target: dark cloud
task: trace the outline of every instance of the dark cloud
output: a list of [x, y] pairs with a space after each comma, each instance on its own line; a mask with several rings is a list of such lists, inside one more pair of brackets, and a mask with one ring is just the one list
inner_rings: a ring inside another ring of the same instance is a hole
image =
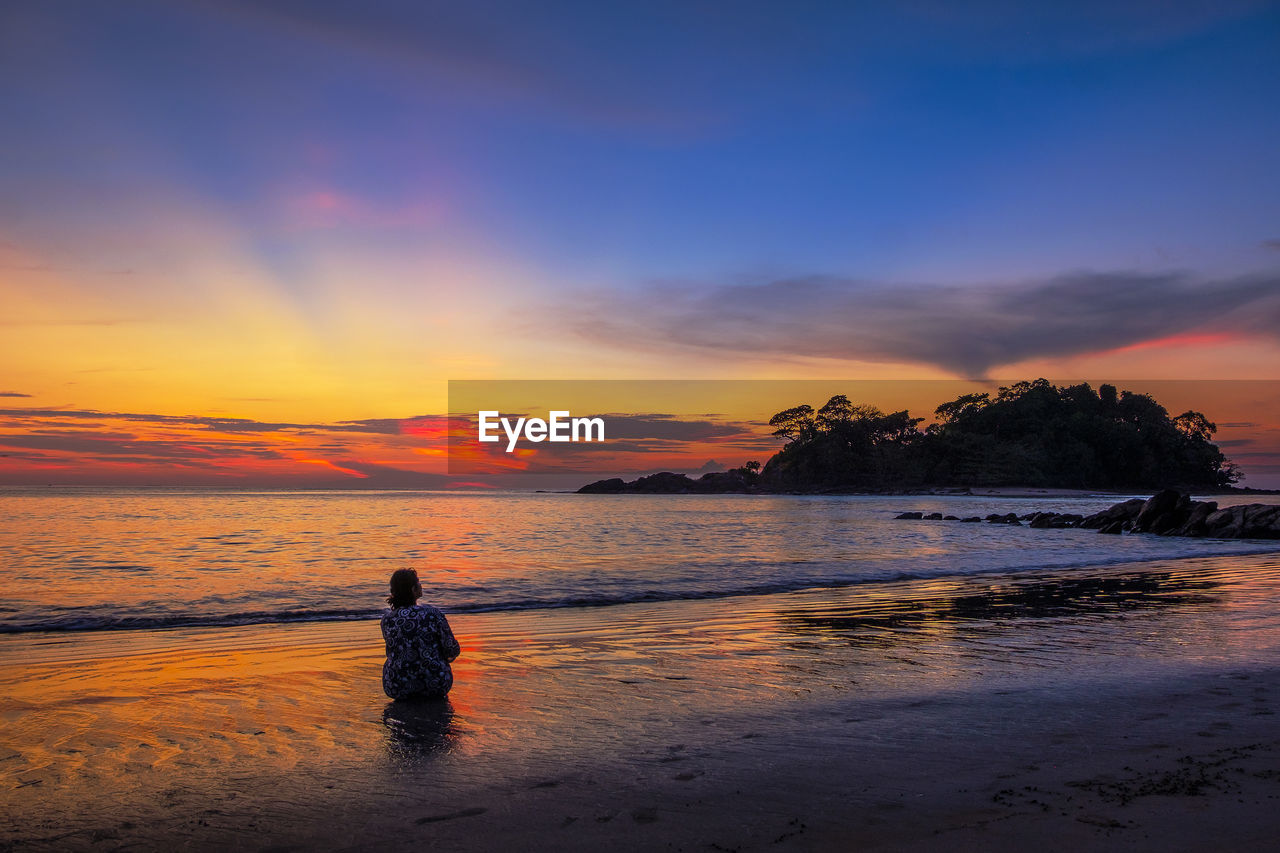
[[[537, 446], [538, 457], [546, 459], [613, 458], [621, 454], [644, 453], [658, 453], [669, 454], [684, 451], [689, 443], [685, 440], [636, 437], [618, 441], [608, 437], [605, 443], [593, 444], [579, 443], [541, 444]], [[753, 450], [762, 446], [777, 449], [778, 443], [776, 439], [761, 439], [755, 444], [744, 444], [737, 442], [723, 444], [716, 442], [717, 448], [738, 449], [745, 447]], [[500, 459], [503, 452], [500, 448], [489, 452], [492, 457]]]
[[238, 442], [193, 444], [189, 441], [174, 441], [139, 439], [130, 436], [106, 435], [75, 432], [61, 434], [0, 435], [0, 447], [58, 451], [79, 454], [93, 454], [118, 461], [126, 457], [131, 461], [163, 461], [174, 464], [200, 463], [215, 458], [228, 458], [254, 457], [264, 459], [284, 459], [277, 451], [267, 448], [248, 446]]
[[1014, 285], [975, 285], [890, 284], [826, 276], [797, 277], [749, 285], [654, 285], [639, 293], [594, 296], [574, 306], [556, 309], [561, 323], [592, 343], [655, 351], [699, 350], [731, 356], [768, 355], [932, 364], [964, 377], [984, 377], [991, 368], [1038, 357], [1074, 356], [1195, 331], [1280, 337], [1280, 272], [1207, 282], [1183, 274], [1079, 273]]
[[[420, 421], [431, 416], [418, 416], [402, 419], [374, 419], [343, 421], [328, 424], [317, 423], [264, 422], [250, 419], [204, 416], [167, 415], [49, 408], [39, 409], [0, 408], [0, 414], [11, 425], [34, 419], [46, 420], [69, 419], [119, 420], [171, 426], [190, 426], [222, 432], [263, 432], [296, 431], [348, 432], [372, 434], [400, 434], [402, 424], [407, 421]], [[30, 396], [19, 394], [0, 394], [0, 396]]]
[[403, 422], [407, 420], [415, 420], [425, 416], [418, 416], [418, 418], [399, 419], [395, 418], [353, 420], [340, 422], [327, 428], [342, 431], [348, 431], [395, 435], [401, 434]]
[[[295, 452], [342, 458], [354, 452], [344, 442], [398, 442], [400, 438], [371, 438], [376, 436], [399, 436], [398, 420], [386, 419], [317, 424], [261, 422], [248, 419], [64, 409], [0, 409], [0, 428], [21, 431], [0, 435], [0, 455], [16, 459], [51, 462], [68, 470], [9, 473], [5, 481], [26, 482], [108, 483], [122, 481], [121, 475], [95, 471], [95, 466], [146, 465], [145, 481], [205, 485], [232, 482], [274, 484], [302, 482], [309, 486], [340, 487], [437, 488], [448, 481], [440, 475], [424, 475], [361, 462], [328, 463], [336, 468], [332, 478], [317, 477], [313, 469], [302, 476], [296, 471], [266, 475], [242, 467], [248, 459], [260, 462], [299, 461]], [[285, 432], [294, 437], [321, 436], [319, 444], [289, 445], [284, 451], [273, 446]], [[321, 458], [301, 460], [309, 463], [329, 461]], [[422, 416], [404, 422], [421, 422]]]
[[[0, 456], [10, 460], [42, 463], [43, 469], [35, 471], [4, 471], [6, 484], [41, 483], [81, 484], [158, 483], [189, 486], [244, 485], [301, 485], [311, 488], [445, 488], [451, 483], [448, 477], [346, 458], [356, 452], [345, 444], [348, 434], [357, 445], [372, 441], [384, 446], [403, 439], [372, 436], [399, 436], [394, 420], [340, 422], [335, 424], [281, 424], [240, 419], [101, 412], [67, 409], [0, 409], [0, 428], [17, 429], [22, 432], [0, 434]], [[290, 442], [281, 449], [273, 445], [281, 440], [273, 434], [286, 430], [293, 436], [324, 435], [321, 444]], [[269, 474], [255, 469], [254, 463], [307, 463], [301, 468], [275, 465]], [[120, 474], [120, 467], [131, 465], [143, 466], [137, 474]], [[330, 473], [309, 463], [330, 465]], [[422, 422], [423, 416], [404, 421]], [[139, 435], [130, 431], [136, 423]]]
[[33, 395], [18, 392], [8, 391], [0, 391], [0, 397], [11, 398], [29, 398]]
[[446, 475], [414, 471], [357, 460], [336, 460], [332, 464], [343, 469], [359, 472], [363, 477], [358, 480], [353, 480], [349, 477], [335, 482], [341, 488], [436, 489], [449, 487], [453, 481]]
[[1261, 242], [1261, 246], [1264, 248], [1276, 251], [1280, 251], [1280, 239], [1269, 239]]
[[[560, 470], [566, 465], [598, 466], [602, 460], [611, 465], [618, 456], [632, 454], [660, 454], [669, 455], [687, 450], [689, 442], [683, 439], [654, 438], [639, 436], [619, 440], [607, 435], [604, 443], [541, 443], [536, 446], [522, 440], [521, 447], [525, 449], [536, 449], [536, 458], [526, 461], [533, 465], [544, 466], [551, 465]], [[478, 448], [479, 456], [456, 457], [456, 464], [466, 467], [475, 465], [487, 471], [487, 466], [510, 458], [505, 449], [505, 443], [496, 443]], [[715, 442], [717, 449], [759, 452], [776, 450], [779, 445], [778, 440], [761, 436], [753, 442]], [[585, 467], [580, 470], [595, 470], [595, 467]]]
[[600, 415], [606, 426], [606, 436], [612, 447], [613, 439], [640, 439], [679, 442], [745, 437], [753, 437], [755, 433], [751, 424], [727, 421], [722, 422], [709, 420], [684, 420], [673, 414], [623, 414], [611, 413]]
[[[605, 422], [605, 441], [601, 443], [543, 443], [536, 446], [540, 457], [561, 459], [627, 453], [656, 453], [678, 451], [691, 442], [710, 442], [728, 447], [746, 447], [754, 449], [763, 443], [776, 444], [776, 440], [761, 432], [761, 426], [745, 422], [699, 419], [683, 419], [678, 415], [662, 413], [625, 414], [621, 413], [599, 413], [578, 417], [599, 417]], [[453, 440], [472, 446], [470, 438], [474, 431], [474, 416], [460, 415], [455, 417]], [[480, 448], [481, 452], [497, 459], [505, 458], [506, 435], [499, 430], [500, 441]], [[513, 413], [504, 412], [503, 416], [509, 418], [518, 417]]]

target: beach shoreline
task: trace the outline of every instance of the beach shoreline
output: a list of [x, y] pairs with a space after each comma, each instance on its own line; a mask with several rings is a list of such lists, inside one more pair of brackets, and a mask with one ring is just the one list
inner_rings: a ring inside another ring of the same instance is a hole
[[409, 707], [387, 702], [377, 687], [382, 655], [375, 622], [8, 637], [0, 652], [4, 723], [0, 762], [6, 785], [0, 843], [22, 849], [268, 849], [412, 849], [481, 850], [504, 846], [568, 849], [1016, 849], [1033, 844], [1190, 850], [1208, 838], [1241, 849], [1264, 849], [1277, 795], [1275, 704], [1280, 697], [1280, 634], [1268, 603], [1280, 587], [1280, 557], [1263, 554], [962, 578], [934, 578], [857, 588], [557, 611], [462, 614], [451, 617], [464, 649], [447, 706]]
[[[1025, 697], [941, 697], [933, 703], [891, 704], [845, 724], [861, 734], [836, 736], [828, 729], [746, 732], [736, 741], [654, 744], [637, 750], [624, 777], [585, 772], [516, 774], [500, 781], [432, 791], [430, 768], [416, 768], [384, 783], [376, 792], [356, 791], [340, 775], [318, 779], [303, 801], [269, 777], [254, 783], [236, 768], [239, 791], [171, 792], [150, 815], [131, 815], [79, 831], [63, 832], [41, 819], [5, 843], [21, 849], [100, 849], [104, 841], [130, 849], [430, 849], [691, 850], [1016, 850], [1036, 846], [1057, 849], [1192, 850], [1210, 846], [1240, 850], [1271, 850], [1280, 819], [1274, 806], [1280, 792], [1275, 770], [1280, 751], [1274, 720], [1280, 669], [1202, 673], [1165, 682], [1158, 689], [1101, 691], [1090, 698], [1042, 702], [1029, 715]], [[987, 732], [956, 739], [948, 726], [957, 715], [990, 717], [994, 722]], [[917, 733], [908, 742], [880, 737], [883, 730], [906, 727]]]

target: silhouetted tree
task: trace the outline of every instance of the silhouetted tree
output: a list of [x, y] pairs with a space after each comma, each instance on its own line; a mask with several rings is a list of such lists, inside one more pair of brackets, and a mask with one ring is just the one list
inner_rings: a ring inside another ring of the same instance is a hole
[[1210, 441], [1217, 427], [1200, 412], [1188, 411], [1174, 418], [1150, 396], [1103, 385], [1096, 392], [1087, 384], [1058, 387], [1042, 378], [999, 388], [994, 397], [987, 393], [966, 394], [935, 408], [936, 422], [923, 432], [906, 410], [887, 415], [872, 406], [856, 404], [843, 395], [835, 395], [815, 413], [808, 405], [787, 409], [770, 419], [776, 435], [787, 439], [787, 445], [766, 464], [760, 476], [767, 488], [804, 490], [901, 488], [928, 485], [1031, 485], [1088, 488], [1156, 488], [1170, 485], [1204, 489], [1225, 486], [1239, 479], [1239, 472]]
[[783, 438], [790, 442], [811, 440], [816, 433], [814, 417], [814, 411], [810, 405], [800, 405], [775, 414], [769, 421], [770, 427], [775, 427], [774, 436]]

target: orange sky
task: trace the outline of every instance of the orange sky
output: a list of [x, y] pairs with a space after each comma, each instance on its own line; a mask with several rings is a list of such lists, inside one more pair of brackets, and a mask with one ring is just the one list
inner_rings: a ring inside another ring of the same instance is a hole
[[[370, 488], [451, 488], [455, 487], [564, 488], [606, 476], [633, 476], [659, 470], [721, 470], [754, 459], [764, 463], [778, 446], [766, 423], [771, 413], [805, 401], [817, 407], [836, 392], [890, 412], [907, 407], [915, 416], [929, 417], [936, 404], [994, 384], [948, 380], [843, 380], [524, 382], [457, 382], [446, 408], [466, 417], [451, 421], [442, 414], [327, 421], [273, 421], [217, 415], [182, 415], [38, 406], [34, 398], [6, 397], [0, 412], [1, 482], [12, 485], [123, 485]], [[1174, 414], [1195, 407], [1219, 424], [1218, 440], [1227, 454], [1253, 476], [1248, 483], [1265, 484], [1280, 475], [1280, 382], [1148, 380], [1117, 383], [1124, 389], [1151, 394]], [[583, 415], [604, 415], [611, 431], [602, 447], [521, 444], [513, 455], [475, 442], [471, 426], [476, 410], [492, 408], [510, 414], [545, 415], [552, 407]], [[561, 473], [554, 478], [528, 476], [529, 471]]]

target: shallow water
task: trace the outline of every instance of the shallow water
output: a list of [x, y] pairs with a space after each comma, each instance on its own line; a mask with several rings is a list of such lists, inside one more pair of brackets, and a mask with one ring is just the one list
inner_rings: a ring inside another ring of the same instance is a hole
[[506, 493], [177, 491], [171, 490], [13, 489], [0, 492], [0, 632], [252, 624], [277, 621], [362, 619], [378, 614], [390, 571], [406, 566], [418, 567], [430, 600], [450, 612], [532, 609], [702, 598], [1032, 569], [1047, 569], [1166, 558], [1275, 551], [1276, 543], [1177, 539], [1146, 536], [1101, 537], [1091, 530], [1041, 530], [995, 525], [893, 521], [901, 510], [922, 510], [965, 516], [1043, 509], [1088, 513], [1116, 503], [1118, 496], [1041, 499], [963, 497], [639, 496]]
[[805, 744], [817, 758], [839, 737], [904, 748], [920, 736], [915, 708], [955, 707], [928, 717], [935, 730], [960, 739], [997, 732], [1046, 702], [1202, 672], [1225, 672], [1272, 666], [1280, 656], [1280, 556], [1273, 554], [1152, 561], [1112, 566], [944, 577], [709, 600], [638, 603], [608, 607], [457, 614], [451, 619], [464, 648], [448, 703], [416, 706], [389, 702], [380, 694], [377, 624], [356, 622], [11, 635], [0, 646], [0, 777], [7, 786], [0, 837], [32, 839], [58, 850], [69, 832], [90, 848], [107, 826], [184, 826], [234, 813], [247, 833], [255, 814], [305, 814], [331, 790], [341, 803], [411, 803], [416, 815], [498, 802], [517, 792], [566, 785], [625, 793], [628, 781], [646, 774], [684, 784], [731, 754], [749, 766]]

